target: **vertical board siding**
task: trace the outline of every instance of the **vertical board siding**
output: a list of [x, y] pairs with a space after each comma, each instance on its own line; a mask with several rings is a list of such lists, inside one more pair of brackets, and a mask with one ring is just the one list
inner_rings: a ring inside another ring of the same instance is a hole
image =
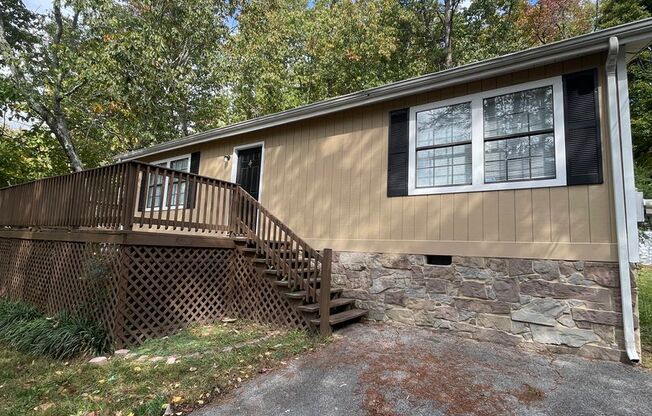
[[454, 194], [447, 194], [441, 196], [441, 208], [440, 221], [440, 240], [454, 240], [454, 228], [455, 224], [454, 220], [455, 210], [454, 200], [455, 196]]
[[566, 242], [570, 241], [570, 220], [568, 188], [564, 187], [550, 188], [551, 210], [551, 241], [562, 242]]
[[[388, 198], [386, 191], [389, 112], [393, 110], [548, 77], [597, 66], [599, 70], [599, 108], [604, 108], [604, 86], [603, 55], [595, 56], [523, 70], [507, 75], [425, 93], [408, 98], [367, 106], [179, 150], [177, 154], [202, 151], [200, 174], [231, 180], [232, 162], [224, 163], [224, 155], [233, 154], [233, 146], [265, 141], [262, 203], [303, 238], [330, 241], [347, 240], [374, 241], [378, 240], [452, 242], [466, 241], [486, 242], [548, 243], [552, 248], [556, 243], [599, 244], [613, 244], [615, 237], [609, 175], [605, 174], [605, 183], [598, 185], [465, 193]], [[608, 145], [603, 137], [603, 162], [605, 173], [609, 170]], [[173, 155], [169, 153], [148, 159], [153, 162]], [[601, 132], [606, 132], [606, 118], [601, 116]]]
[[514, 193], [516, 192], [512, 190], [498, 191], [498, 208], [499, 218], [498, 222], [499, 232], [499, 237], [500, 241], [516, 241], [515, 212], [515, 198]]
[[478, 192], [469, 194], [468, 205], [468, 224], [469, 231], [468, 241], [483, 241], [483, 194]]
[[516, 190], [515, 193], [515, 209], [516, 239], [517, 241], [526, 242], [533, 241], [533, 223], [532, 200], [532, 189]]
[[468, 194], [464, 193], [457, 194], [454, 194], [453, 204], [454, 210], [454, 240], [468, 241], [468, 223], [469, 219], [468, 210]]
[[498, 192], [482, 192], [483, 200], [483, 241], [499, 241], [499, 221], [498, 214], [499, 210], [498, 203]]
[[590, 209], [588, 195], [588, 186], [584, 185], [585, 186], [579, 186], [569, 187], [569, 203], [570, 225], [570, 234], [572, 242], [590, 242], [590, 226], [589, 222], [590, 218]]
[[440, 240], [441, 202], [441, 195], [427, 195], [427, 239], [435, 241]]

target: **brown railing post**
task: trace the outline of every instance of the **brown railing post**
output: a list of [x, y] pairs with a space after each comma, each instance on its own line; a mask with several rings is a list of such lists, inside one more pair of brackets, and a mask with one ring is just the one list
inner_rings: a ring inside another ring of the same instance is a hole
[[136, 205], [136, 198], [138, 183], [138, 164], [131, 162], [127, 164], [127, 168], [123, 182], [124, 184], [124, 200], [122, 225], [125, 230], [131, 230], [133, 226], [134, 216]]
[[328, 248], [324, 248], [322, 256], [321, 283], [320, 288], [320, 298], [319, 302], [320, 314], [320, 334], [325, 337], [331, 335], [332, 331], [330, 323], [330, 296], [331, 276], [331, 272], [332, 250]]
[[233, 187], [231, 195], [231, 217], [229, 221], [230, 229], [233, 234], [238, 234], [242, 232], [239, 223], [240, 218], [239, 217], [242, 213], [242, 199], [239, 187]]

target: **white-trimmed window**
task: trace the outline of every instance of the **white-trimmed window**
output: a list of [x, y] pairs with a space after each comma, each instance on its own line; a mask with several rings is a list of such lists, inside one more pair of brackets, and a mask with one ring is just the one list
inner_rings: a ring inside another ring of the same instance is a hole
[[[164, 209], [167, 208], [167, 202], [170, 201], [170, 208], [181, 207], [184, 205], [186, 196], [187, 183], [176, 177], [174, 178], [170, 189], [168, 176], [158, 175], [151, 173], [148, 182], [146, 205], [147, 210], [158, 210], [162, 205]], [[162, 167], [184, 172], [190, 172], [190, 154], [178, 157], [172, 158], [155, 162], [153, 164]], [[169, 199], [167, 193], [170, 192]]]
[[566, 185], [564, 137], [563, 95], [561, 76], [492, 90], [410, 108], [409, 138], [410, 146], [408, 184], [408, 190], [411, 195], [556, 186]]
[[437, 186], [470, 184], [472, 176], [471, 119], [471, 102], [465, 102], [426, 110], [416, 113], [416, 187], [420, 188]]

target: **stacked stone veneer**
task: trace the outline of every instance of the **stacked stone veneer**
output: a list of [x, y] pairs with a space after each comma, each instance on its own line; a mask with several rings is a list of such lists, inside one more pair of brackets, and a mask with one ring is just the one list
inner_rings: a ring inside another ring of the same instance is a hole
[[587, 357], [614, 360], [623, 359], [623, 339], [618, 270], [617, 263], [605, 263], [470, 257], [453, 257], [451, 266], [427, 265], [425, 256], [365, 253], [341, 252], [334, 255], [333, 270], [333, 286], [345, 288], [343, 295], [357, 299], [357, 306], [369, 310], [369, 319], [450, 330], [474, 339], [515, 345], [519, 344], [566, 353], [575, 353]]
[[639, 251], [640, 251], [641, 264], [648, 265], [652, 265], [652, 231], [646, 231], [640, 239]]

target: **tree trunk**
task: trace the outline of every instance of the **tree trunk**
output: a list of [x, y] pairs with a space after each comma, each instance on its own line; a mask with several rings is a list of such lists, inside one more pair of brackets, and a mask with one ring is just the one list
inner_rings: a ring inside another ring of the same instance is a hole
[[443, 41], [445, 53], [445, 60], [444, 64], [446, 68], [450, 68], [453, 66], [452, 49], [452, 36], [453, 14], [453, 7], [452, 2], [455, 0], [444, 0], [443, 22]]
[[47, 123], [53, 133], [56, 137], [62, 147], [68, 158], [71, 168], [74, 172], [78, 172], [84, 170], [84, 167], [81, 160], [78, 155], [75, 148], [69, 131], [67, 127], [67, 124], [64, 118], [60, 118], [55, 121], [54, 125]]

